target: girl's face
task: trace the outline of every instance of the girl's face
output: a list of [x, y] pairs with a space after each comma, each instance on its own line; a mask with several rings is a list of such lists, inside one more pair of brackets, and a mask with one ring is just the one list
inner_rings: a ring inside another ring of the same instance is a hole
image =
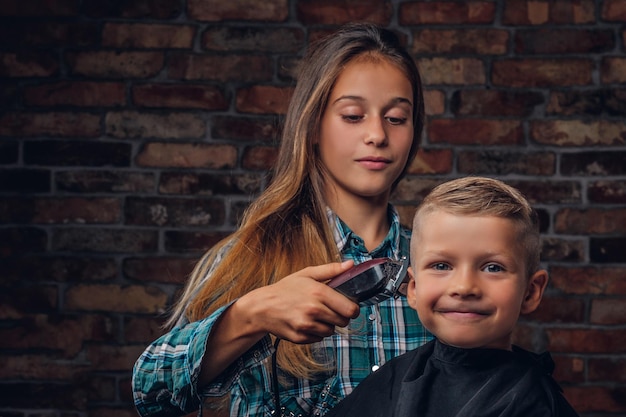
[[323, 114], [318, 144], [321, 161], [327, 170], [326, 185], [328, 202], [358, 199], [388, 199], [391, 186], [405, 168], [413, 139], [413, 91], [410, 81], [398, 67], [381, 58], [368, 56], [357, 58], [348, 64], [340, 74], [331, 92], [327, 106]]

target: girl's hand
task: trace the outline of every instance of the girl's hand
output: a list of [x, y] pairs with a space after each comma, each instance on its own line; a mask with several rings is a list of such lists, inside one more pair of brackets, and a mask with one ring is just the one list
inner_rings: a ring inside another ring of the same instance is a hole
[[274, 284], [254, 290], [239, 299], [231, 308], [236, 308], [247, 322], [241, 325], [247, 325], [259, 332], [270, 333], [280, 338], [296, 343], [311, 343], [319, 341], [335, 332], [335, 326], [343, 327], [359, 315], [359, 305], [326, 285], [327, 281], [353, 266], [353, 261], [340, 262], [305, 268], [286, 277]]

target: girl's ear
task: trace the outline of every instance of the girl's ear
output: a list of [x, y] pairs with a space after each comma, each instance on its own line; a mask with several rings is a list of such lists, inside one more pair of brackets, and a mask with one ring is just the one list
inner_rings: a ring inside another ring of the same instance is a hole
[[415, 284], [415, 279], [412, 266], [411, 268], [410, 266], [407, 271], [407, 272], [409, 276], [409, 281], [407, 285], [406, 293], [407, 299], [408, 304], [414, 309], [417, 310], [415, 292], [416, 282]]
[[528, 314], [536, 310], [540, 303], [549, 278], [546, 270], [539, 270], [530, 277], [528, 284], [526, 294], [521, 307], [521, 314]]

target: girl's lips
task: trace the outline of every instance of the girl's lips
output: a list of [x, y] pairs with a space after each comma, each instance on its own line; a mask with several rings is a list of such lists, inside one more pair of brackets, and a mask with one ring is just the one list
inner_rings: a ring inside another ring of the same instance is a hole
[[357, 160], [358, 163], [368, 169], [373, 170], [381, 170], [387, 167], [391, 161], [387, 159], [383, 158], [373, 157], [369, 157], [363, 158]]

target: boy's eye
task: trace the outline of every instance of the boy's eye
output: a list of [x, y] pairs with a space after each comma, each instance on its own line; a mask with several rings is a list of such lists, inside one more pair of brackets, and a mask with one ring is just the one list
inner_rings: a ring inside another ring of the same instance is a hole
[[484, 267], [484, 270], [487, 272], [493, 273], [500, 272], [504, 270], [500, 265], [496, 264], [489, 264]]
[[438, 262], [431, 265], [431, 268], [435, 270], [448, 270], [451, 268], [446, 263], [440, 262]]

